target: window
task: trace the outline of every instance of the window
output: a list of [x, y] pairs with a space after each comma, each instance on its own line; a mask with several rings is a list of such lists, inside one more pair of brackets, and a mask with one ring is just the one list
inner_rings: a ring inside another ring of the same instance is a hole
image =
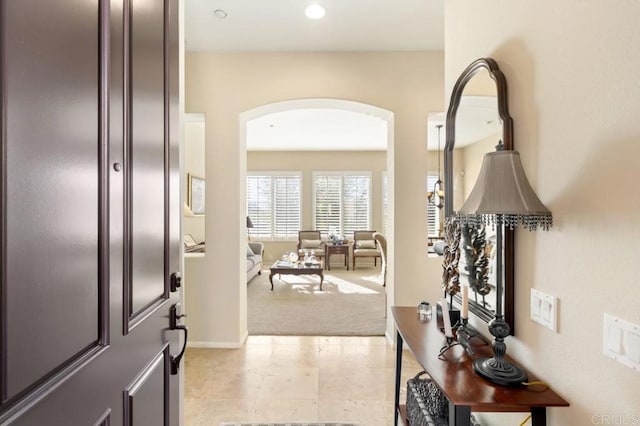
[[248, 230], [250, 236], [260, 239], [296, 239], [301, 226], [301, 174], [297, 172], [250, 172], [247, 177], [247, 214], [251, 219], [254, 227]]
[[[428, 236], [432, 237], [435, 236], [440, 236], [440, 230], [441, 210], [427, 200], [427, 222]], [[427, 185], [428, 191], [432, 190], [435, 184], [438, 179], [438, 175], [429, 175], [427, 178]]]
[[315, 228], [325, 235], [335, 232], [348, 238], [352, 238], [354, 230], [370, 230], [370, 212], [371, 176], [370, 172], [342, 172], [329, 173], [320, 172], [313, 175], [314, 194]]

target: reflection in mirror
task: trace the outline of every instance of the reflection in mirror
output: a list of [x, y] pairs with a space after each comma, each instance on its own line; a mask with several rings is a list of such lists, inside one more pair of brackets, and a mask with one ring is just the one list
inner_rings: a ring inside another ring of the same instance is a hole
[[[456, 142], [454, 153], [458, 161], [454, 161], [454, 194], [453, 205], [454, 211], [458, 211], [468, 197], [478, 177], [484, 154], [494, 150], [502, 136], [502, 126], [498, 115], [496, 87], [487, 70], [482, 69], [464, 87], [456, 117]], [[478, 310], [494, 313], [496, 304], [495, 293], [496, 278], [495, 274], [496, 254], [495, 230], [490, 227], [472, 228], [464, 225], [461, 229], [459, 271], [461, 284], [469, 286], [470, 304]]]
[[428, 256], [435, 257], [442, 255], [444, 226], [444, 213], [443, 215], [444, 199], [443, 166], [442, 166], [444, 143], [444, 113], [433, 113], [428, 115], [428, 163], [429, 167], [425, 184], [426, 186]]
[[[506, 109], [506, 83], [496, 64], [491, 60], [480, 60], [471, 64], [460, 77], [454, 88], [447, 116], [447, 142], [445, 150], [445, 214], [448, 218], [458, 211], [468, 197], [477, 180], [485, 153], [494, 151], [500, 142], [505, 142], [505, 149], [512, 149], [511, 128], [511, 120]], [[495, 287], [498, 273], [505, 273], [505, 289], [503, 301], [505, 308], [506, 319], [513, 332], [513, 257], [512, 232], [505, 234], [505, 264], [504, 271], [498, 271], [496, 264], [496, 232], [490, 227], [472, 228], [465, 226], [460, 229], [460, 240], [458, 244], [457, 271], [460, 284], [469, 286], [469, 311], [487, 322], [493, 318], [496, 306], [496, 294]], [[457, 295], [454, 300], [460, 305], [462, 299]]]
[[192, 253], [203, 253], [205, 236], [204, 196], [205, 168], [205, 114], [185, 114], [184, 131], [184, 169], [182, 178], [183, 186], [183, 229], [185, 252]]

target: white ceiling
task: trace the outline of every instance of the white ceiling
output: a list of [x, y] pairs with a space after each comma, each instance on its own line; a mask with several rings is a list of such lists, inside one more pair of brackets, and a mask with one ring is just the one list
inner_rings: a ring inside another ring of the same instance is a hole
[[[442, 50], [444, 46], [444, 0], [233, 0], [185, 0], [185, 42], [187, 51], [377, 51]], [[274, 113], [250, 121], [247, 125], [247, 149], [252, 150], [386, 150], [386, 123], [382, 120], [368, 115], [344, 110], [317, 108]], [[319, 20], [309, 20], [303, 10], [311, 3], [318, 3], [326, 8], [326, 16]], [[218, 19], [215, 10], [223, 10], [228, 16], [224, 19]]]
[[[460, 148], [469, 145], [486, 138], [492, 135], [501, 134], [502, 129], [497, 107], [497, 98], [494, 96], [471, 96], [463, 95], [461, 99], [456, 115], [456, 140], [455, 147]], [[437, 113], [429, 115], [428, 122], [428, 150], [436, 150], [438, 145], [438, 131], [437, 126], [442, 125], [440, 137], [440, 150], [444, 149], [446, 142], [446, 134], [445, 129], [446, 113]]]
[[319, 108], [304, 108], [272, 113], [254, 119], [247, 122], [247, 150], [298, 150], [311, 151], [326, 150], [332, 151], [349, 150], [387, 150], [387, 124], [385, 120], [361, 113], [337, 109]]
[[[235, 0], [185, 0], [185, 39], [187, 51], [374, 51], [397, 50], [442, 50], [444, 46], [444, 0]], [[312, 20], [305, 17], [304, 10], [310, 3], [318, 3], [326, 8], [326, 16], [319, 20]], [[227, 14], [226, 19], [218, 19], [215, 10], [224, 10]]]

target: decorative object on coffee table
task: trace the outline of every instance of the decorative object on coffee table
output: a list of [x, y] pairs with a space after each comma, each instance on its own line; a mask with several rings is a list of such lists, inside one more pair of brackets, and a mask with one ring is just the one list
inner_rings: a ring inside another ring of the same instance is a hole
[[[497, 258], [498, 271], [502, 271], [502, 250], [504, 227], [512, 229], [520, 225], [531, 231], [541, 228], [547, 231], [552, 225], [552, 215], [539, 199], [530, 185], [521, 163], [519, 153], [513, 150], [503, 151], [500, 143], [495, 152], [485, 154], [478, 179], [467, 200], [456, 214], [461, 224], [473, 227], [483, 226], [496, 226]], [[502, 301], [503, 277], [499, 272], [497, 276], [497, 303], [495, 317], [489, 324], [489, 331], [494, 337], [493, 346], [494, 357], [474, 360], [474, 371], [486, 379], [496, 384], [512, 386], [519, 385], [527, 380], [527, 376], [523, 369], [505, 360], [506, 346], [504, 339], [509, 335], [510, 329], [508, 324], [504, 319], [504, 313]]]

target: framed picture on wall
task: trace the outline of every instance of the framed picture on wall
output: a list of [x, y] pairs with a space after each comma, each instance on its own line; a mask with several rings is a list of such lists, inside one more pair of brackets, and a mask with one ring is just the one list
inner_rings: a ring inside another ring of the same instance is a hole
[[189, 206], [194, 215], [205, 215], [205, 182], [204, 178], [198, 177], [188, 173], [188, 198]]

